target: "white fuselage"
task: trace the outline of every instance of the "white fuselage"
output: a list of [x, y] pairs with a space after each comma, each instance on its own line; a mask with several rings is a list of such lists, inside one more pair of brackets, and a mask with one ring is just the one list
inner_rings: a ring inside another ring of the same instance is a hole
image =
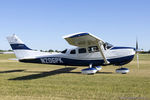
[[[78, 50], [80, 48], [75, 48], [76, 52], [76, 54], [70, 54], [71, 50], [72, 50], [74, 49], [69, 49], [65, 52], [67, 53], [62, 53], [50, 54], [48, 53], [44, 55], [38, 55], [34, 58], [47, 57], [58, 57], [71, 59], [82, 60], [103, 60], [102, 56], [101, 56], [100, 52], [96, 52], [90, 53], [89, 52], [83, 53], [79, 53]], [[130, 48], [127, 49], [127, 48], [123, 49], [109, 49], [104, 51], [104, 55], [105, 54], [107, 59], [111, 59], [124, 57], [129, 56], [135, 55], [135, 53], [134, 49]]]

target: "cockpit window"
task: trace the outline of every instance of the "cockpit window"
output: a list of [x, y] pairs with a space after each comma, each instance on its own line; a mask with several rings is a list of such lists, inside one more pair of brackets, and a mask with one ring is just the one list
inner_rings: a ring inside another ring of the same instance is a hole
[[62, 53], [66, 53], [67, 51], [67, 49], [66, 49], [61, 52]]
[[109, 49], [113, 47], [113, 45], [107, 42], [104, 44], [105, 51], [107, 49]]
[[88, 47], [88, 49], [89, 53], [98, 52], [99, 50], [97, 46], [90, 46], [92, 47]]
[[86, 49], [85, 48], [81, 48], [77, 51], [79, 51], [79, 53], [86, 53]]
[[70, 54], [76, 54], [76, 50], [74, 50], [76, 49], [72, 50], [71, 49]]

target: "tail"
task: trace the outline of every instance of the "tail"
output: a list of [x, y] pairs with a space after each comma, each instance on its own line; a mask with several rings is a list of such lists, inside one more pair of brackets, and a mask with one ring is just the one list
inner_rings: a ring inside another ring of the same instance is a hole
[[17, 58], [17, 59], [21, 60], [22, 59], [32, 59], [36, 58], [40, 56], [46, 55], [49, 53], [46, 53], [38, 51], [33, 50], [28, 47], [14, 34], [12, 36], [8, 36], [7, 39], [9, 43]]

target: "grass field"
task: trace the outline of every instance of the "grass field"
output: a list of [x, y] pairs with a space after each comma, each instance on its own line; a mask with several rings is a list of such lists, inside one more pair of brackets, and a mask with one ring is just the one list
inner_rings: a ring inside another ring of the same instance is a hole
[[130, 69], [130, 72], [127, 74], [116, 74], [114, 69], [119, 68], [116, 66], [106, 66], [99, 72], [94, 75], [83, 75], [79, 72], [84, 68], [78, 67], [79, 68], [67, 66], [69, 67], [50, 65], [34, 64], [20, 63], [16, 61], [10, 60], [7, 59], [11, 58], [15, 58], [15, 56], [13, 55], [8, 54], [4, 55], [0, 55], [0, 99], [3, 100], [150, 100], [150, 55], [140, 55], [140, 68], [139, 70], [137, 69], [136, 60], [132, 61], [132, 62], [124, 66]]

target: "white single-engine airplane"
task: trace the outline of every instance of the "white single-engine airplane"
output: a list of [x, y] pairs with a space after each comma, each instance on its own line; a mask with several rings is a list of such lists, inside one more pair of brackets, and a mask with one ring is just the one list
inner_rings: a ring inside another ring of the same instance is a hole
[[[60, 65], [73, 66], [89, 66], [89, 68], [83, 69], [82, 72], [84, 74], [93, 74], [102, 69], [101, 68], [100, 66], [113, 65], [121, 66], [129, 63], [133, 59], [136, 52], [136, 49], [131, 47], [119, 47], [114, 46], [91, 34], [90, 33], [80, 32], [81, 33], [77, 33], [62, 37], [71, 45], [76, 46], [77, 46], [77, 48], [71, 49], [67, 49], [61, 52], [62, 53], [52, 54], [33, 50], [28, 47], [15, 35], [14, 35], [7, 37], [8, 41], [10, 44], [17, 58], [20, 62], [31, 63], [50, 64]], [[121, 68], [123, 67], [116, 69], [116, 72], [121, 73], [126, 73], [130, 71], [126, 68]]]

